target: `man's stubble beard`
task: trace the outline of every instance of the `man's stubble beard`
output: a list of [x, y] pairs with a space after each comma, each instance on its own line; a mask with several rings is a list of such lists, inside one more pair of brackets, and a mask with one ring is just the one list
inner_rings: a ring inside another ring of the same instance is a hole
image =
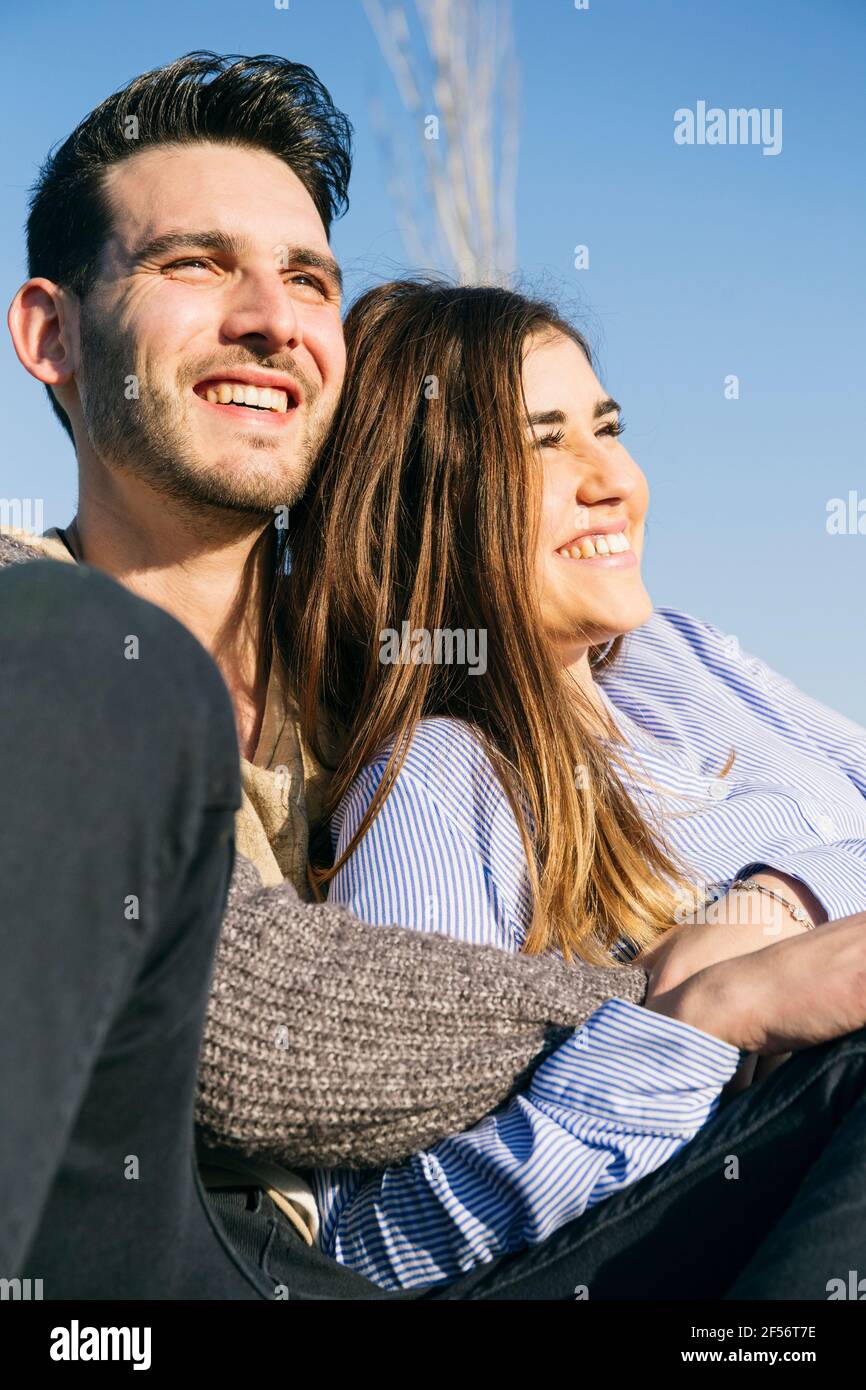
[[[225, 460], [206, 464], [189, 445], [183, 408], [184, 389], [172, 392], [138, 372], [138, 355], [133, 341], [88, 311], [84, 302], [81, 312], [81, 347], [82, 367], [79, 388], [85, 425], [95, 454], [106, 467], [136, 477], [158, 494], [182, 505], [188, 513], [217, 510], [260, 519], [271, 518], [278, 506], [293, 506], [303, 493], [333, 414], [307, 420], [306, 434], [296, 447], [290, 478], [277, 478], [265, 471], [244, 476], [235, 472]], [[239, 446], [264, 454], [273, 453], [279, 444], [253, 432], [238, 439]], [[243, 355], [244, 365], [264, 365], [300, 376], [296, 367]], [[211, 362], [195, 373], [190, 372], [189, 387], [206, 376], [213, 366]], [[131, 376], [139, 395], [128, 399]], [[306, 404], [314, 403], [315, 393], [306, 390]], [[227, 374], [241, 362], [241, 358], [225, 366]]]

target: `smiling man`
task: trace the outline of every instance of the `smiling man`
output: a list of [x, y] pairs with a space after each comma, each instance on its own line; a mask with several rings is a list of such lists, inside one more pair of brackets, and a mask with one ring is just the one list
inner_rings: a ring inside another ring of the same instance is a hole
[[[164, 94], [182, 73], [165, 69], [161, 86], [146, 74], [100, 107], [57, 153], [35, 199], [29, 225], [30, 279], [13, 300], [9, 322], [17, 352], [25, 368], [45, 383], [77, 450], [80, 481], [79, 506], [67, 538], [76, 554], [183, 621], [217, 658], [238, 710], [241, 752], [252, 759], [264, 712], [266, 669], [262, 667], [262, 606], [254, 600], [267, 572], [274, 509], [299, 497], [338, 397], [344, 369], [339, 270], [328, 245], [328, 228], [344, 199], [349, 163], [348, 126], [305, 70], [287, 64], [281, 93], [278, 70], [251, 62], [233, 76], [237, 106], [222, 111], [191, 102], [186, 121], [172, 128]], [[242, 138], [244, 107], [268, 100], [253, 142]], [[240, 622], [235, 622], [238, 577], [249, 563], [253, 592]], [[125, 139], [131, 116], [139, 138]]]
[[[271, 1297], [279, 1272], [235, 1255], [203, 1194], [193, 1159], [192, 1122], [199, 1048], [197, 1119], [215, 1150], [206, 1155], [213, 1202], [247, 1249], [284, 1249], [279, 1275], [299, 1297], [308, 1285], [342, 1297], [381, 1297], [374, 1285], [310, 1250], [318, 1221], [308, 1188], [279, 1164], [392, 1162], [473, 1122], [505, 1099], [527, 1067], [609, 995], [643, 998], [645, 972], [567, 971], [555, 961], [504, 959], [459, 943], [369, 928], [339, 908], [305, 903], [308, 818], [318, 815], [326, 774], [303, 744], [270, 627], [277, 517], [300, 496], [339, 396], [345, 366], [338, 267], [328, 243], [331, 220], [346, 204], [351, 129], [312, 72], [287, 60], [193, 54], [133, 81], [94, 110], [43, 166], [28, 219], [29, 277], [8, 312], [13, 342], [24, 368], [43, 384], [79, 459], [79, 505], [71, 525], [36, 536], [6, 531], [0, 538], [0, 625], [4, 634], [0, 702], [8, 786], [0, 848], [5, 968], [1, 978], [0, 1172], [16, 1193], [0, 1223], [0, 1277], [33, 1269], [50, 1297]], [[405, 1011], [406, 990], [431, 1006]]]

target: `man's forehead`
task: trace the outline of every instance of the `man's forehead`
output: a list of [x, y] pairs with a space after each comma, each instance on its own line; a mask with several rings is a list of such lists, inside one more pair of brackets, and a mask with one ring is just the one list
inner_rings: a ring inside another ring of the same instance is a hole
[[328, 238], [314, 202], [299, 178], [282, 160], [262, 149], [202, 142], [188, 145], [167, 145], [144, 149], [109, 169], [105, 177], [104, 190], [111, 209], [114, 237], [128, 251], [169, 233], [206, 227], [249, 245], [303, 242], [329, 255]]

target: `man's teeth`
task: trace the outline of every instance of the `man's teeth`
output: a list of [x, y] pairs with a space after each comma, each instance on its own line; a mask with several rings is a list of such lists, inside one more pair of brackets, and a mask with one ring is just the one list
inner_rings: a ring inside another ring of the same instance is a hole
[[226, 381], [209, 383], [204, 393], [209, 403], [244, 405], [286, 414], [288, 407], [288, 393], [276, 388], [260, 388], [246, 384]]
[[601, 535], [588, 536], [558, 549], [556, 553], [569, 559], [591, 558], [597, 555], [602, 555], [622, 553], [630, 548], [623, 531]]

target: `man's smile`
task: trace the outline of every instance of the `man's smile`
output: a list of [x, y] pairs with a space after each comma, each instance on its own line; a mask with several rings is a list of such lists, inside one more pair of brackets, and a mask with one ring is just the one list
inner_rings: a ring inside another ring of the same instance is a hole
[[204, 404], [215, 407], [225, 414], [244, 418], [247, 424], [253, 417], [268, 425], [282, 425], [297, 411], [302, 401], [302, 389], [293, 378], [285, 374], [250, 368], [237, 370], [206, 378], [196, 384], [194, 393]]

